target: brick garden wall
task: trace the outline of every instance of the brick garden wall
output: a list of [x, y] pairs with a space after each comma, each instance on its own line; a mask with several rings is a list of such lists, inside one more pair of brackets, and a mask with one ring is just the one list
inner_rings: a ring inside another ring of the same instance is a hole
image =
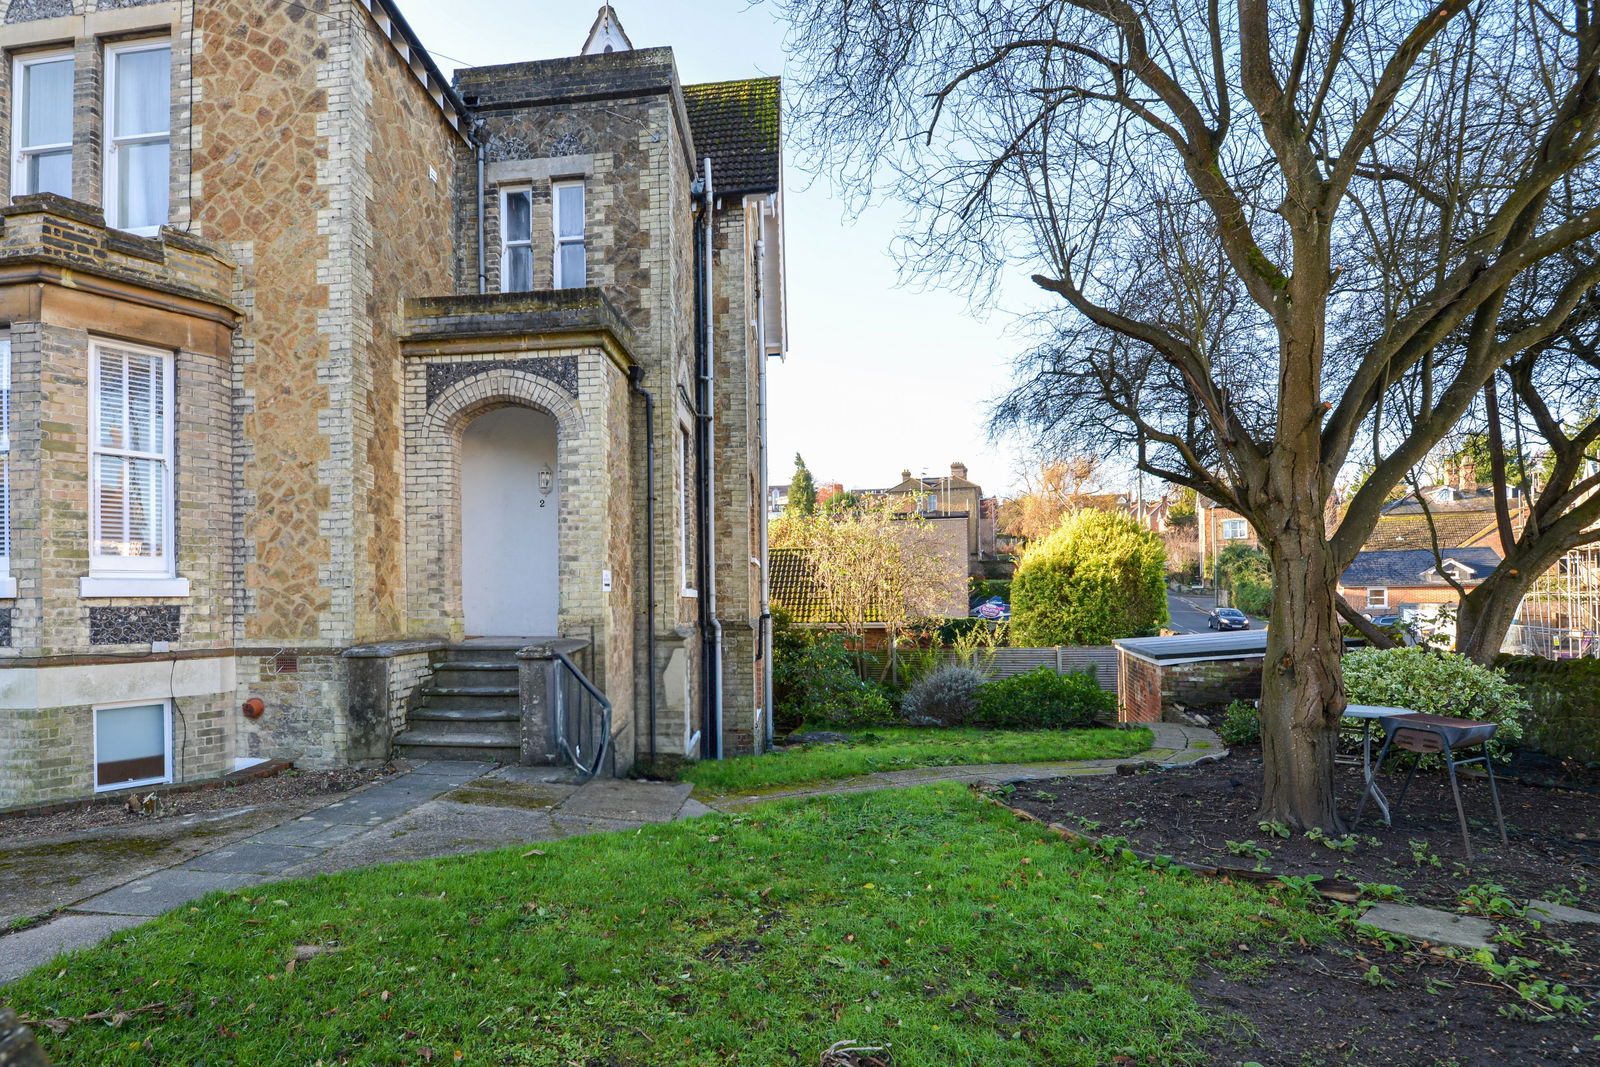
[[1256, 700], [1260, 698], [1263, 660], [1258, 658], [1160, 665], [1119, 652], [1120, 693], [1119, 698], [1119, 720], [1130, 722], [1157, 722], [1171, 718], [1175, 704], [1193, 708], [1229, 703], [1234, 700]]
[[1600, 658], [1556, 660], [1533, 656], [1500, 656], [1495, 664], [1523, 693], [1534, 708], [1526, 719], [1525, 743], [1550, 755], [1587, 762], [1600, 761]]

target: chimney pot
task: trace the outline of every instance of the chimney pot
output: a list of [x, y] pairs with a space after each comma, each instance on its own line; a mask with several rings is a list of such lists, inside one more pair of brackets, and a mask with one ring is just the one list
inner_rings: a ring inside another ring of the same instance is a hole
[[902, 481], [907, 481], [911, 479], [912, 475], [911, 471], [908, 469], [903, 469], [901, 473], [902, 477]]

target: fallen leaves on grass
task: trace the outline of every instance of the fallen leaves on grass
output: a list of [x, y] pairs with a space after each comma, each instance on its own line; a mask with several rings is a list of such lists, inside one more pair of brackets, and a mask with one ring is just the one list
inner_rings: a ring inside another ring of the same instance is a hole
[[59, 1016], [36, 1020], [25, 1019], [20, 1021], [26, 1026], [47, 1028], [57, 1035], [64, 1034], [73, 1025], [88, 1022], [104, 1022], [115, 1029], [135, 1015], [163, 1015], [169, 1012], [188, 1015], [192, 1013], [194, 1003], [186, 1001], [174, 1006], [162, 1001], [128, 1009], [112, 1009], [75, 1016]]

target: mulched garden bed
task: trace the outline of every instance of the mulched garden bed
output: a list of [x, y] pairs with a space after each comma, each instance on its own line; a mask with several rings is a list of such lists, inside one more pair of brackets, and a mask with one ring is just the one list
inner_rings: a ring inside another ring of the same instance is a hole
[[[288, 770], [271, 777], [248, 779], [232, 785], [184, 791], [168, 791], [156, 786], [153, 791], [162, 797], [162, 815], [158, 822], [178, 817], [265, 805], [345, 792], [369, 783], [390, 769], [361, 770], [348, 768], [323, 771]], [[148, 821], [147, 817], [129, 812], [124, 797], [85, 800], [82, 804], [70, 807], [57, 805], [40, 814], [26, 811], [0, 814], [0, 843], [12, 843], [60, 836], [81, 831], [135, 826]]]
[[[1366, 883], [1361, 903], [1345, 911], [1352, 918], [1370, 902], [1397, 894], [1407, 902], [1489, 916], [1500, 928], [1499, 961], [1517, 957], [1537, 964], [1530, 974], [1497, 976], [1480, 965], [1351, 928], [1349, 940], [1275, 958], [1256, 979], [1216, 970], [1197, 977], [1196, 995], [1238, 1022], [1209, 1046], [1214, 1063], [1293, 1067], [1324, 1064], [1388, 1067], [1600, 1064], [1600, 925], [1534, 923], [1516, 914], [1522, 901], [1536, 897], [1600, 911], [1600, 803], [1585, 780], [1573, 791], [1502, 780], [1501, 794], [1510, 845], [1497, 841], [1486, 782], [1471, 779], [1462, 786], [1475, 849], [1471, 861], [1464, 857], [1448, 784], [1443, 774], [1419, 774], [1390, 828], [1366, 814], [1354, 837], [1319, 841], [1260, 824], [1261, 768], [1258, 749], [1239, 749], [1222, 760], [1193, 767], [1121, 776], [1088, 776], [1019, 783], [1003, 801], [1036, 817], [1095, 837], [1125, 837], [1131, 847], [1203, 867], [1236, 868], [1241, 882], [1257, 871]], [[1546, 979], [1588, 1002], [1587, 1010], [1559, 1012], [1544, 1022], [1529, 1017], [1551, 1014], [1517, 993], [1518, 980]], [[1359, 767], [1340, 767], [1338, 789], [1348, 819], [1362, 787]], [[1398, 793], [1403, 773], [1379, 777], [1390, 798]]]

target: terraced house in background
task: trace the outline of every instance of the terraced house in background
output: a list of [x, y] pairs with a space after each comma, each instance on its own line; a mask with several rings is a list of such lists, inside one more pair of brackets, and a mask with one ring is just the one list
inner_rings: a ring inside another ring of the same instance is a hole
[[386, 0], [1, 0], [7, 205], [0, 209], [0, 340], [5, 488], [0, 563], [0, 807], [215, 775], [257, 759], [290, 758], [311, 767], [385, 758], [394, 750], [541, 762], [581, 755], [612, 772], [651, 752], [708, 756], [761, 749], [765, 738], [765, 362], [785, 348], [777, 79], [681, 86], [670, 48], [634, 48], [607, 6], [580, 55], [443, 74]]

